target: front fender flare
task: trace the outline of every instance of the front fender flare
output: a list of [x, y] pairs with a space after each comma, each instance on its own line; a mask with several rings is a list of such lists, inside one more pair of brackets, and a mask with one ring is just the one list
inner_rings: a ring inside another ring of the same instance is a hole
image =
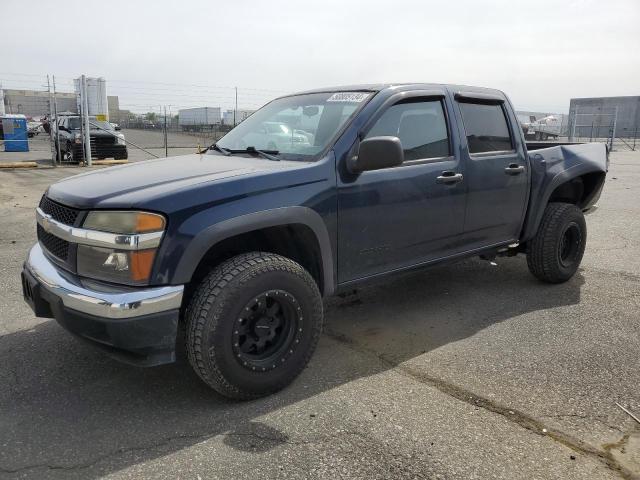
[[264, 228], [295, 224], [302, 224], [311, 229], [316, 237], [320, 250], [323, 275], [324, 295], [330, 295], [336, 288], [335, 264], [330, 239], [325, 223], [320, 215], [311, 208], [299, 206], [272, 209], [243, 215], [219, 222], [206, 228], [195, 236], [182, 256], [177, 266], [174, 277], [176, 283], [188, 283], [200, 262], [207, 252], [216, 244], [228, 238], [241, 234]]

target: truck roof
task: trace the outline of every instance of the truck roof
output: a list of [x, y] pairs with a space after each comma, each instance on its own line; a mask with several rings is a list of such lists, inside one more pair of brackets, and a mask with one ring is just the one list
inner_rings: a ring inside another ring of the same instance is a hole
[[412, 82], [405, 83], [390, 83], [368, 84], [362, 84], [339, 86], [320, 88], [293, 93], [294, 95], [314, 93], [339, 92], [350, 91], [366, 91], [377, 92], [388, 89], [392, 89], [400, 91], [420, 89], [427, 89], [437, 87], [448, 87], [454, 90], [462, 90], [477, 93], [497, 94], [506, 98], [503, 92], [497, 89], [464, 85]]

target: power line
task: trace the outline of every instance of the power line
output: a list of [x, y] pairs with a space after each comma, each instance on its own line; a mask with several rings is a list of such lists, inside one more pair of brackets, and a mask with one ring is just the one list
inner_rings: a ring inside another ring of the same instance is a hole
[[[234, 90], [235, 86], [203, 85], [183, 83], [158, 82], [141, 80], [132, 80], [114, 79], [105, 77], [109, 84], [115, 83], [151, 85], [180, 86], [194, 88], [204, 88], [225, 89]], [[284, 90], [269, 89], [252, 87], [246, 87], [238, 86], [238, 90], [244, 90], [273, 93], [289, 93]], [[0, 75], [32, 77], [39, 77], [46, 81], [46, 75], [29, 73], [0, 72]], [[57, 76], [58, 83], [61, 80], [66, 80], [72, 83], [75, 79], [74, 78]]]

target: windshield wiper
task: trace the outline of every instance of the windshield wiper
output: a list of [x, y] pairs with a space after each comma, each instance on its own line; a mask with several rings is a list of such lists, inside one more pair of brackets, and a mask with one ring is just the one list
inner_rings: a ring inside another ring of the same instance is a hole
[[223, 154], [225, 156], [231, 156], [232, 154], [232, 152], [220, 146], [216, 143], [214, 143], [214, 144], [207, 148], [207, 150], [211, 148], [216, 150]]
[[270, 150], [266, 151], [257, 149], [253, 146], [248, 146], [244, 151], [244, 152], [251, 153], [255, 153], [264, 158], [267, 159], [274, 161], [280, 161], [280, 159], [274, 155], [276, 155], [280, 154], [278, 150]]

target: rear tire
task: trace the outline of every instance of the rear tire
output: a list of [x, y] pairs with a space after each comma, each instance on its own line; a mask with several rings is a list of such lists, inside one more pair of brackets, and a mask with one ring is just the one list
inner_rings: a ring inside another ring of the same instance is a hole
[[305, 269], [290, 259], [270, 253], [252, 252], [234, 257], [224, 262], [211, 271], [199, 285], [186, 310], [186, 345], [190, 363], [201, 379], [214, 390], [229, 398], [245, 400], [264, 396], [282, 389], [300, 374], [312, 356], [321, 332], [323, 317], [322, 300], [315, 281]]
[[582, 212], [577, 206], [567, 203], [549, 203], [546, 208], [536, 235], [527, 243], [527, 261], [528, 267], [532, 274], [541, 280], [550, 283], [561, 283], [570, 279], [578, 269], [585, 250], [587, 235], [586, 223]]

